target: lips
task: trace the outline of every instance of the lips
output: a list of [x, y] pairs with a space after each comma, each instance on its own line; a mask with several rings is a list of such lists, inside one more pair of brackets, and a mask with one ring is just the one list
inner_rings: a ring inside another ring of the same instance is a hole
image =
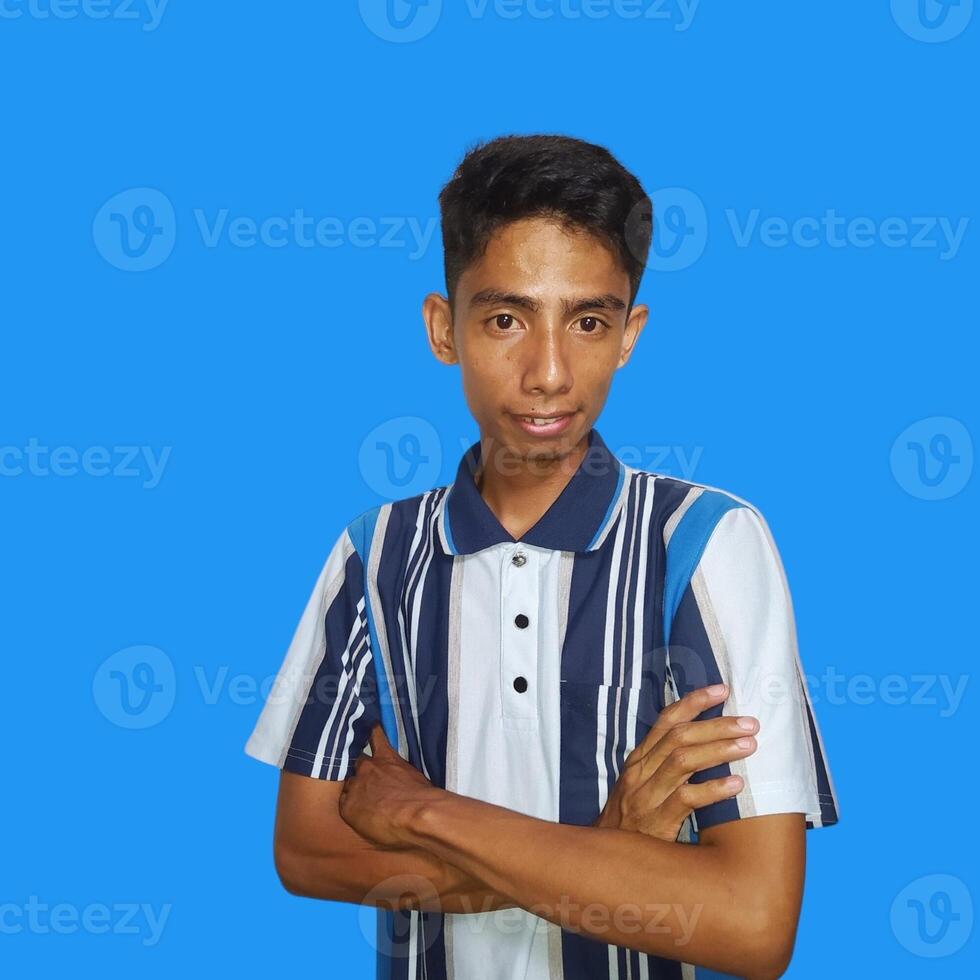
[[521, 428], [526, 432], [535, 436], [550, 436], [557, 435], [568, 427], [574, 415], [570, 412], [557, 415], [530, 415], [526, 416], [520, 415], [514, 416]]

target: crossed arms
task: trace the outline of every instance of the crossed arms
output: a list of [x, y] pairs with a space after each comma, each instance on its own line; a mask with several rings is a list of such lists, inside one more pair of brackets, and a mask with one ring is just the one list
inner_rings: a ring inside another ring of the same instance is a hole
[[343, 781], [320, 780], [284, 771], [280, 780], [274, 850], [277, 871], [286, 890], [299, 895], [355, 903], [466, 914], [519, 907], [566, 928], [610, 943], [756, 980], [781, 977], [791, 958], [801, 903], [805, 863], [805, 826], [803, 813], [781, 813], [735, 820], [703, 829], [695, 846], [675, 839], [690, 810], [733, 795], [740, 788], [739, 776], [690, 784], [690, 774], [752, 754], [757, 744], [732, 715], [696, 720], [702, 711], [724, 700], [728, 689], [699, 688], [666, 708], [641, 743], [627, 757], [625, 768], [598, 819], [589, 827], [554, 823], [439, 789], [393, 750], [379, 725], [371, 733], [372, 755], [359, 757], [353, 774]]

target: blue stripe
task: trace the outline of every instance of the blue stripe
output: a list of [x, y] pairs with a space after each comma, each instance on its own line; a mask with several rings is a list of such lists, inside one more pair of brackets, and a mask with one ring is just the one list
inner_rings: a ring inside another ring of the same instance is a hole
[[673, 532], [667, 548], [664, 600], [664, 645], [669, 645], [671, 625], [682, 597], [702, 555], [711, 534], [724, 514], [733, 509], [746, 506], [723, 492], [705, 490], [688, 509]]
[[450, 554], [458, 554], [458, 550], [452, 535], [450, 518], [448, 506], [448, 500], [443, 502], [442, 523]]
[[[384, 664], [381, 660], [381, 647], [378, 641], [374, 617], [366, 580], [364, 584], [365, 606], [372, 648], [374, 655], [372, 659], [375, 671], [379, 701], [379, 710], [383, 728], [391, 745], [397, 748], [398, 742], [397, 728], [393, 705]], [[381, 505], [363, 513], [348, 526], [348, 533], [361, 559], [366, 579], [369, 566], [369, 549], [373, 540]]]

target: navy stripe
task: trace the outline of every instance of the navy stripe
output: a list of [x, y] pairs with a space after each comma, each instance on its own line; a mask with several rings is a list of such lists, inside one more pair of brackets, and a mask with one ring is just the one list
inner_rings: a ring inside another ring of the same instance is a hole
[[[668, 650], [670, 670], [680, 698], [696, 688], [722, 682], [722, 677], [708, 638], [693, 589], [689, 584], [678, 607], [674, 622], [673, 639]], [[735, 798], [728, 798], [694, 810], [698, 830], [715, 824], [739, 818], [740, 812]], [[697, 784], [712, 779], [731, 775], [731, 768], [726, 762], [694, 773], [689, 781]], [[698, 719], [719, 717], [723, 714], [724, 703], [719, 703], [699, 714]]]

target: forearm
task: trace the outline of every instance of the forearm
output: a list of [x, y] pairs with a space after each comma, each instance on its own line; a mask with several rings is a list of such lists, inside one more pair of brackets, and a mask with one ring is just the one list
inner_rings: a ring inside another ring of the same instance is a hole
[[336, 851], [277, 854], [277, 867], [284, 884], [292, 893], [322, 899], [403, 909], [414, 908], [426, 911], [461, 913], [483, 912], [512, 907], [516, 904], [497, 892], [475, 876], [437, 857], [418, 846], [398, 850], [379, 847], [357, 834], [357, 843]]
[[768, 911], [718, 847], [667, 842], [628, 831], [560, 824], [533, 818], [504, 808], [444, 792], [434, 796], [405, 823], [407, 841], [483, 882], [499, 894], [511, 896], [516, 905], [566, 928], [609, 943], [746, 977], [778, 977], [780, 970], [770, 945]]

